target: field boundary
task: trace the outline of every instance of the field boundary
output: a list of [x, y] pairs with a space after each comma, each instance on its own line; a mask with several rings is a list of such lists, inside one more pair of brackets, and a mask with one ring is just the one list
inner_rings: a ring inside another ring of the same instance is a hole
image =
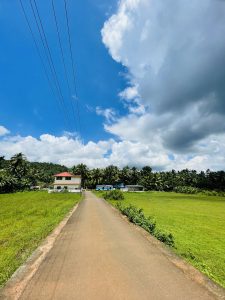
[[152, 244], [170, 261], [177, 267], [187, 276], [208, 290], [208, 292], [212, 294], [216, 299], [221, 300], [225, 300], [225, 289], [213, 281], [189, 263], [184, 260], [184, 259], [174, 252], [172, 250], [169, 246], [167, 246], [158, 240], [153, 236], [141, 227], [135, 224], [130, 222], [127, 217], [120, 212], [117, 208], [103, 198], [94, 195], [103, 201], [113, 209], [117, 214], [122, 219], [133, 227], [145, 238]]
[[19, 267], [13, 274], [9, 280], [6, 283], [4, 287], [0, 289], [0, 300], [17, 300], [21, 295], [23, 291], [36, 272], [48, 253], [52, 248], [59, 235], [67, 223], [70, 218], [74, 213], [78, 207], [83, 198], [82, 195], [81, 201], [73, 207], [70, 211], [51, 233], [46, 237], [38, 247], [29, 257], [24, 264]]

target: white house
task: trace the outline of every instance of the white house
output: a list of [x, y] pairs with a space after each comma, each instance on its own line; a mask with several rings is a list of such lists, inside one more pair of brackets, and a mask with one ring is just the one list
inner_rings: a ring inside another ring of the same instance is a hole
[[53, 176], [55, 176], [54, 187], [54, 191], [57, 191], [68, 190], [68, 192], [80, 192], [81, 190], [81, 176], [79, 175], [75, 175], [71, 173], [67, 172], [62, 172], [64, 173], [60, 173]]

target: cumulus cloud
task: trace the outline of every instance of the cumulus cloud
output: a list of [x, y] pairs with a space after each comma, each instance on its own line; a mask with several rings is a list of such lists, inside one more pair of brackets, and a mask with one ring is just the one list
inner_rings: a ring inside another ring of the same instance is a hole
[[172, 153], [165, 149], [160, 139], [156, 137], [149, 142], [128, 140], [116, 141], [112, 139], [95, 142], [90, 141], [84, 145], [79, 139], [66, 135], [57, 137], [49, 134], [44, 134], [37, 138], [30, 136], [23, 137], [21, 136], [8, 136], [0, 140], [0, 156], [3, 155], [8, 159], [15, 154], [21, 152], [25, 154], [30, 161], [51, 162], [62, 164], [70, 167], [79, 163], [86, 163], [90, 168], [101, 167], [105, 167], [112, 164], [122, 167], [127, 165], [132, 166], [142, 167], [146, 165], [151, 165], [154, 170], [166, 170], [187, 168], [201, 170], [205, 170], [209, 168], [213, 170], [225, 169], [225, 159], [224, 155], [225, 139], [225, 135], [222, 135], [219, 142], [215, 136], [210, 139], [205, 138], [203, 142], [197, 144], [193, 155], [179, 154], [172, 155]]
[[151, 138], [159, 134], [164, 147], [178, 153], [192, 152], [199, 141], [216, 135], [219, 141], [221, 134], [225, 132], [225, 86], [224, 82], [225, 74], [225, 38], [225, 2], [216, 0], [175, 0], [171, 1], [155, 0], [120, 0], [117, 12], [106, 21], [102, 30], [103, 41], [114, 60], [121, 63], [128, 68], [133, 86], [127, 89], [119, 95], [135, 103], [138, 94], [139, 105], [144, 105], [146, 110], [141, 118], [134, 117], [135, 111], [129, 110], [129, 115], [120, 119], [113, 125], [106, 127], [108, 131], [124, 138], [130, 138], [131, 134], [125, 129], [130, 127], [130, 121], [136, 126], [136, 139], [139, 135], [141, 140]]
[[97, 142], [97, 143], [90, 141], [86, 144], [82, 144], [80, 140], [71, 137], [67, 135], [58, 137], [48, 134], [44, 134], [37, 138], [30, 136], [23, 137], [21, 136], [10, 136], [0, 141], [0, 147], [1, 151], [0, 155], [5, 155], [6, 158], [9, 158], [15, 154], [21, 152], [25, 154], [29, 160], [43, 162], [53, 162], [63, 164], [67, 166], [71, 166], [80, 163], [84, 163], [91, 167], [104, 167], [111, 164], [117, 165], [121, 167], [128, 165], [142, 166], [149, 163], [154, 165], [158, 168], [164, 167], [169, 161], [167, 155], [162, 153], [160, 156], [153, 154], [149, 146], [134, 142], [126, 141], [117, 142], [112, 139]]
[[110, 123], [111, 123], [111, 122], [116, 120], [116, 113], [112, 108], [108, 108], [104, 109], [98, 106], [96, 108], [96, 114], [104, 117], [107, 122]]
[[122, 64], [128, 69], [128, 87], [119, 93], [120, 98], [128, 110], [126, 115], [118, 117], [114, 109], [98, 107], [94, 110], [97, 114], [105, 118], [104, 130], [116, 136], [118, 140], [110, 139], [96, 142], [90, 141], [84, 145], [75, 135], [66, 132], [59, 137], [48, 134], [43, 134], [38, 138], [30, 136], [23, 137], [6, 135], [9, 131], [0, 125], [0, 133], [3, 137], [0, 141], [0, 155], [4, 155], [8, 158], [17, 152], [22, 152], [32, 161], [49, 161], [70, 166], [83, 162], [90, 167], [103, 167], [112, 164], [122, 167], [126, 165], [141, 167], [145, 165], [151, 165], [154, 170], [188, 169], [204, 170], [208, 169], [217, 170], [225, 169], [225, 158], [224, 154], [225, 142], [225, 86], [224, 82], [225, 74], [225, 8], [225, 1], [217, 0], [119, 0], [117, 12], [106, 21], [102, 30], [102, 39], [113, 59]]
[[140, 95], [139, 95], [137, 86], [133, 85], [135, 86], [132, 86], [128, 87], [119, 93], [119, 96], [122, 100], [125, 106], [131, 114], [135, 114], [140, 115], [144, 114], [146, 111], [145, 106], [141, 104]]
[[92, 167], [98, 163], [102, 165], [101, 161], [106, 153], [110, 149], [112, 141], [100, 141], [97, 143], [91, 142], [91, 141], [84, 145], [79, 139], [75, 139], [67, 135], [62, 136], [58, 137], [48, 134], [44, 134], [37, 138], [30, 136], [23, 137], [21, 136], [11, 136], [0, 140], [1, 155], [5, 155], [6, 158], [9, 158], [16, 153], [22, 152], [26, 155], [28, 159], [32, 161], [47, 162], [53, 162], [68, 165], [66, 166], [71, 166], [78, 163], [83, 162], [87, 164]]
[[10, 133], [10, 131], [6, 128], [5, 127], [0, 125], [0, 136], [4, 136]]
[[132, 87], [127, 87], [126, 89], [119, 93], [119, 96], [123, 99], [128, 100], [132, 100], [138, 98], [139, 98], [138, 90], [137, 86], [130, 86]]

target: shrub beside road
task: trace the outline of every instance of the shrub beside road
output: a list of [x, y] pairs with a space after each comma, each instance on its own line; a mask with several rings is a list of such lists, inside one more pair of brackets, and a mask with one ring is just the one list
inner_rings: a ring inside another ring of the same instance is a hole
[[[124, 193], [125, 199], [121, 201], [122, 206], [127, 206], [132, 205], [138, 208], [142, 208], [145, 216], [149, 216], [155, 219], [158, 228], [164, 232], [171, 233], [174, 238], [176, 247], [175, 252], [216, 282], [225, 287], [225, 234], [225, 201], [224, 197], [214, 196], [181, 194], [170, 192], [154, 192], [132, 193]], [[109, 201], [116, 206], [118, 201]]]

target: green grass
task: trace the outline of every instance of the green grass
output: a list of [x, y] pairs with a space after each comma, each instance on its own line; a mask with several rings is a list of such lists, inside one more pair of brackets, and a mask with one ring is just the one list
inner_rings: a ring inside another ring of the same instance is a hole
[[49, 194], [46, 192], [20, 192], [20, 193], [0, 195], [0, 286], [3, 286], [13, 273], [28, 257], [40, 243], [56, 226], [80, 199], [80, 195], [67, 193], [61, 194]]
[[[209, 277], [216, 282], [225, 287], [225, 197], [197, 195], [192, 195], [172, 193], [162, 192], [145, 192], [143, 193], [125, 193], [125, 200], [121, 201], [125, 206], [131, 204], [144, 209], [144, 214], [154, 216], [157, 222], [157, 226], [163, 231], [173, 234], [175, 240], [176, 252]], [[112, 205], [119, 201], [111, 201]]]

